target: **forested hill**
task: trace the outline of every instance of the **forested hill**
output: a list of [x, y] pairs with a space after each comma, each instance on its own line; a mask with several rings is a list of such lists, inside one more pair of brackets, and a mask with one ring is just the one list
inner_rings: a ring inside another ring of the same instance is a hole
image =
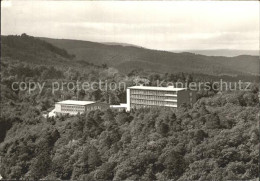
[[72, 40], [60, 39], [40, 38], [58, 47], [65, 49], [71, 54], [75, 54], [77, 59], [82, 59], [97, 64], [106, 64], [118, 68], [121, 72], [126, 73], [134, 69], [139, 68], [146, 70], [161, 72], [176, 72], [203, 73], [211, 75], [216, 75], [223, 74], [230, 75], [253, 74], [259, 74], [259, 60], [257, 56], [244, 55], [240, 56], [232, 57], [207, 56], [191, 53], [177, 53], [162, 51], [152, 50], [129, 45], [129, 46], [113, 44], [98, 43], [86, 41]]
[[[64, 51], [33, 37], [23, 36], [10, 36], [2, 39], [2, 48], [1, 67], [1, 101], [0, 138], [0, 175], [6, 180], [108, 180], [174, 180], [178, 181], [197, 180], [245, 180], [256, 179], [259, 175], [258, 167], [259, 159], [259, 136], [257, 115], [259, 111], [258, 90], [258, 84], [250, 91], [238, 91], [216, 92], [212, 84], [209, 90], [202, 90], [197, 92], [198, 100], [193, 106], [183, 105], [177, 109], [164, 109], [160, 107], [152, 109], [134, 109], [130, 112], [111, 110], [97, 110], [74, 116], [64, 115], [46, 119], [42, 114], [53, 110], [54, 104], [62, 99], [73, 99], [97, 101], [113, 104], [118, 104], [126, 101], [125, 90], [118, 89], [114, 90], [96, 89], [85, 91], [70, 91], [66, 87], [53, 93], [50, 82], [90, 82], [101, 80], [107, 80], [107, 82], [123, 81], [131, 83], [133, 78], [140, 73], [133, 70], [128, 78], [119, 74], [111, 67], [91, 65], [84, 60], [78, 61]], [[178, 80], [183, 82], [191, 80], [191, 75], [182, 74], [152, 74], [147, 77], [152, 84], [159, 80], [166, 80], [174, 82]], [[14, 82], [35, 82], [40, 83], [47, 82], [45, 87], [40, 93], [38, 88], [31, 92], [23, 89], [13, 90], [12, 84]], [[152, 51], [133, 47], [120, 48], [124, 50]], [[201, 76], [193, 78], [199, 81], [205, 80]], [[118, 50], [121, 46], [114, 46], [114, 51]], [[98, 47], [92, 52], [97, 55]], [[102, 45], [93, 43], [92, 47]], [[46, 65], [35, 66], [31, 63]], [[107, 54], [99, 54], [101, 58]], [[75, 47], [80, 45], [74, 43]]]
[[59, 69], [67, 70], [68, 68], [72, 68], [84, 70], [86, 73], [88, 69], [89, 70], [93, 71], [97, 69], [102, 69], [102, 66], [98, 66], [83, 60], [79, 61], [75, 60], [75, 55], [68, 53], [67, 50], [58, 47], [38, 38], [24, 34], [20, 35], [15, 35], [1, 36], [1, 58], [2, 62], [10, 61], [17, 62], [29, 65], [41, 65], [49, 67], [55, 67]]
[[201, 180], [252, 180], [258, 178], [259, 136], [256, 116], [259, 108], [256, 94], [249, 92], [244, 93], [232, 93], [220, 95], [210, 98], [204, 98], [197, 102], [192, 108], [184, 107], [177, 110], [149, 109], [137, 110], [129, 113], [123, 112], [114, 112], [109, 109], [105, 111], [92, 111], [85, 115], [65, 116], [44, 119], [37, 110], [26, 105], [29, 110], [20, 116], [22, 111], [17, 103], [12, 103], [13, 117], [0, 120], [1, 129], [5, 129], [5, 124], [12, 120], [12, 124], [0, 146], [0, 154], [1, 158], [0, 173], [4, 179], [31, 180], [84, 180], [88, 181], [97, 180], [142, 180], [146, 181], [155, 180], [174, 180], [178, 181]]
[[61, 62], [66, 63], [68, 63], [70, 59], [71, 59], [75, 56], [74, 55], [70, 55], [66, 50], [56, 47], [49, 43], [34, 37], [26, 35], [27, 34], [23, 34], [20, 36], [1, 36], [1, 56], [4, 57], [8, 57], [12, 59], [15, 59], [23, 61], [30, 63], [43, 63], [45, 64], [52, 63], [52, 64]]

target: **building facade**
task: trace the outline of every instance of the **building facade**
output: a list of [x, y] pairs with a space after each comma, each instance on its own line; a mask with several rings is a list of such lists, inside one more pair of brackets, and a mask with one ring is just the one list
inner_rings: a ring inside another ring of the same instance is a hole
[[127, 111], [129, 111], [134, 108], [139, 109], [137, 108], [146, 107], [152, 107], [156, 106], [169, 107], [176, 108], [185, 103], [193, 105], [196, 101], [196, 95], [195, 93], [184, 88], [175, 88], [171, 86], [167, 87], [161, 87], [139, 86], [132, 86], [134, 87], [129, 87], [127, 90]]
[[68, 100], [64, 100], [66, 101], [57, 102], [55, 105], [55, 114], [68, 114], [72, 115], [81, 114], [88, 111], [100, 109], [101, 110], [108, 109], [109, 107], [109, 105], [105, 103], [96, 102], [90, 101], [84, 101]]

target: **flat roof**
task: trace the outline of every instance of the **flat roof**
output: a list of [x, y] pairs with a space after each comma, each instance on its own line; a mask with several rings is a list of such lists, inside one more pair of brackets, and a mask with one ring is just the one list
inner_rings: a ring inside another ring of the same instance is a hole
[[96, 103], [92, 101], [84, 101], [70, 100], [66, 100], [64, 101], [56, 102], [59, 104], [63, 104], [78, 105], [86, 105]]
[[175, 91], [188, 90], [185, 88], [175, 88], [171, 86], [167, 87], [159, 87], [145, 86], [133, 86], [131, 87], [127, 87], [130, 89], [135, 89], [150, 90], [156, 90], [171, 91]]

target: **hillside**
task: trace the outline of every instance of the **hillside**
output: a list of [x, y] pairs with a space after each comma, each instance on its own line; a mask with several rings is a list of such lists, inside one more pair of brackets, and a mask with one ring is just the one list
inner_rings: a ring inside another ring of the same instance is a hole
[[[259, 138], [256, 116], [259, 109], [257, 95], [251, 92], [233, 93], [218, 95], [211, 98], [203, 98], [192, 108], [184, 107], [177, 110], [159, 109], [141, 109], [129, 113], [123, 112], [114, 112], [109, 109], [105, 111], [92, 111], [87, 114], [72, 116], [66, 116], [44, 119], [37, 109], [24, 102], [22, 106], [13, 100], [11, 117], [5, 116], [0, 122], [0, 128], [6, 131], [4, 139], [0, 144], [0, 155], [4, 157], [0, 161], [0, 173], [5, 180], [13, 179], [22, 180], [125, 180], [174, 180], [178, 181], [199, 180], [250, 180], [258, 178]], [[10, 123], [8, 131], [4, 125]], [[21, 111], [28, 110], [25, 114]]]
[[240, 56], [232, 57], [207, 56], [190, 53], [175, 53], [163, 51], [152, 50], [138, 47], [112, 44], [112, 45], [86, 41], [72, 40], [58, 39], [40, 38], [58, 47], [65, 49], [70, 53], [75, 54], [77, 59], [82, 59], [86, 61], [101, 65], [102, 64], [108, 64], [109, 66], [113, 66], [117, 68], [122, 72], [127, 73], [136, 68], [141, 68], [148, 71], [167, 72], [178, 72], [201, 73], [212, 75], [226, 74], [227, 75], [250, 74], [259, 74], [259, 60], [257, 56], [244, 55]]
[[24, 34], [20, 35], [22, 36], [1, 36], [1, 56], [19, 60], [29, 63], [42, 64], [53, 64], [54, 62], [58, 64], [61, 63], [69, 63], [70, 61], [74, 56], [69, 54], [66, 50], [56, 47], [51, 44], [28, 35]]
[[[241, 50], [225, 49], [214, 49], [212, 50], [187, 50], [184, 52], [189, 52], [193, 53], [198, 54], [209, 56], [218, 56], [233, 57], [237, 56], [244, 55], [259, 56], [259, 50]], [[180, 53], [184, 51], [174, 51], [174, 50], [171, 52]]]
[[63, 69], [67, 70], [69, 68], [83, 69], [86, 73], [88, 68], [90, 70], [98, 69], [102, 67], [93, 64], [86, 61], [76, 61], [75, 55], [68, 53], [67, 50], [58, 47], [38, 38], [24, 34], [20, 35], [22, 36], [17, 35], [1, 36], [1, 56], [2, 62], [7, 60], [10, 64], [10, 61], [14, 62], [18, 62], [30, 65], [38, 66], [41, 65], [49, 67], [55, 67], [59, 69]]
[[[177, 109], [165, 109], [161, 107], [134, 110], [130, 112], [111, 110], [97, 110], [74, 116], [64, 115], [53, 118], [43, 117], [42, 113], [51, 111], [55, 103], [63, 99], [73, 99], [99, 101], [114, 104], [125, 102], [126, 97], [125, 90], [109, 90], [69, 91], [66, 87], [52, 94], [50, 82], [67, 82], [105, 80], [109, 82], [122, 81], [131, 81], [111, 68], [106, 66], [100, 67], [91, 64], [86, 61], [77, 61], [66, 51], [33, 37], [23, 35], [4, 38], [1, 45], [5, 46], [2, 50], [4, 57], [1, 58], [1, 101], [0, 138], [0, 174], [4, 180], [126, 180], [174, 180], [178, 181], [197, 180], [249, 180], [258, 178], [259, 134], [257, 123], [257, 115], [259, 111], [258, 88], [251, 91], [231, 91], [218, 93], [211, 89], [198, 92], [198, 101], [192, 106], [184, 105]], [[47, 83], [40, 93], [38, 88], [31, 92], [23, 89], [13, 90], [12, 85], [13, 81], [20, 82], [27, 82]], [[190, 75], [182, 74], [152, 74], [148, 76], [150, 81], [157, 80], [180, 80], [184, 82]], [[136, 51], [151, 51], [133, 47], [126, 47]], [[204, 77], [200, 74], [196, 79], [203, 81]], [[90, 47], [99, 47], [99, 44], [91, 43]], [[132, 64], [138, 68], [139, 60]], [[142, 66], [147, 66], [144, 59]], [[215, 77], [205, 75], [210, 79]], [[134, 70], [131, 74], [136, 75]]]

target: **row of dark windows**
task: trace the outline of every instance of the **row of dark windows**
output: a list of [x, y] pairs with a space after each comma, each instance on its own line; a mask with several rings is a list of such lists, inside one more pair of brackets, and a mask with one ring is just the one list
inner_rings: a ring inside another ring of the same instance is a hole
[[151, 95], [155, 95], [162, 96], [166, 94], [170, 94], [174, 95], [178, 93], [175, 91], [168, 91], [152, 90], [138, 90], [132, 89], [130, 90], [131, 94], [136, 94]]
[[131, 98], [139, 99], [152, 100], [163, 101], [167, 99], [168, 100], [177, 100], [177, 97], [167, 96], [160, 96], [146, 95], [131, 95]]
[[131, 104], [135, 104], [150, 105], [160, 106], [171, 105], [177, 105], [177, 104], [176, 102], [166, 101], [161, 101], [147, 100], [131, 99]]

